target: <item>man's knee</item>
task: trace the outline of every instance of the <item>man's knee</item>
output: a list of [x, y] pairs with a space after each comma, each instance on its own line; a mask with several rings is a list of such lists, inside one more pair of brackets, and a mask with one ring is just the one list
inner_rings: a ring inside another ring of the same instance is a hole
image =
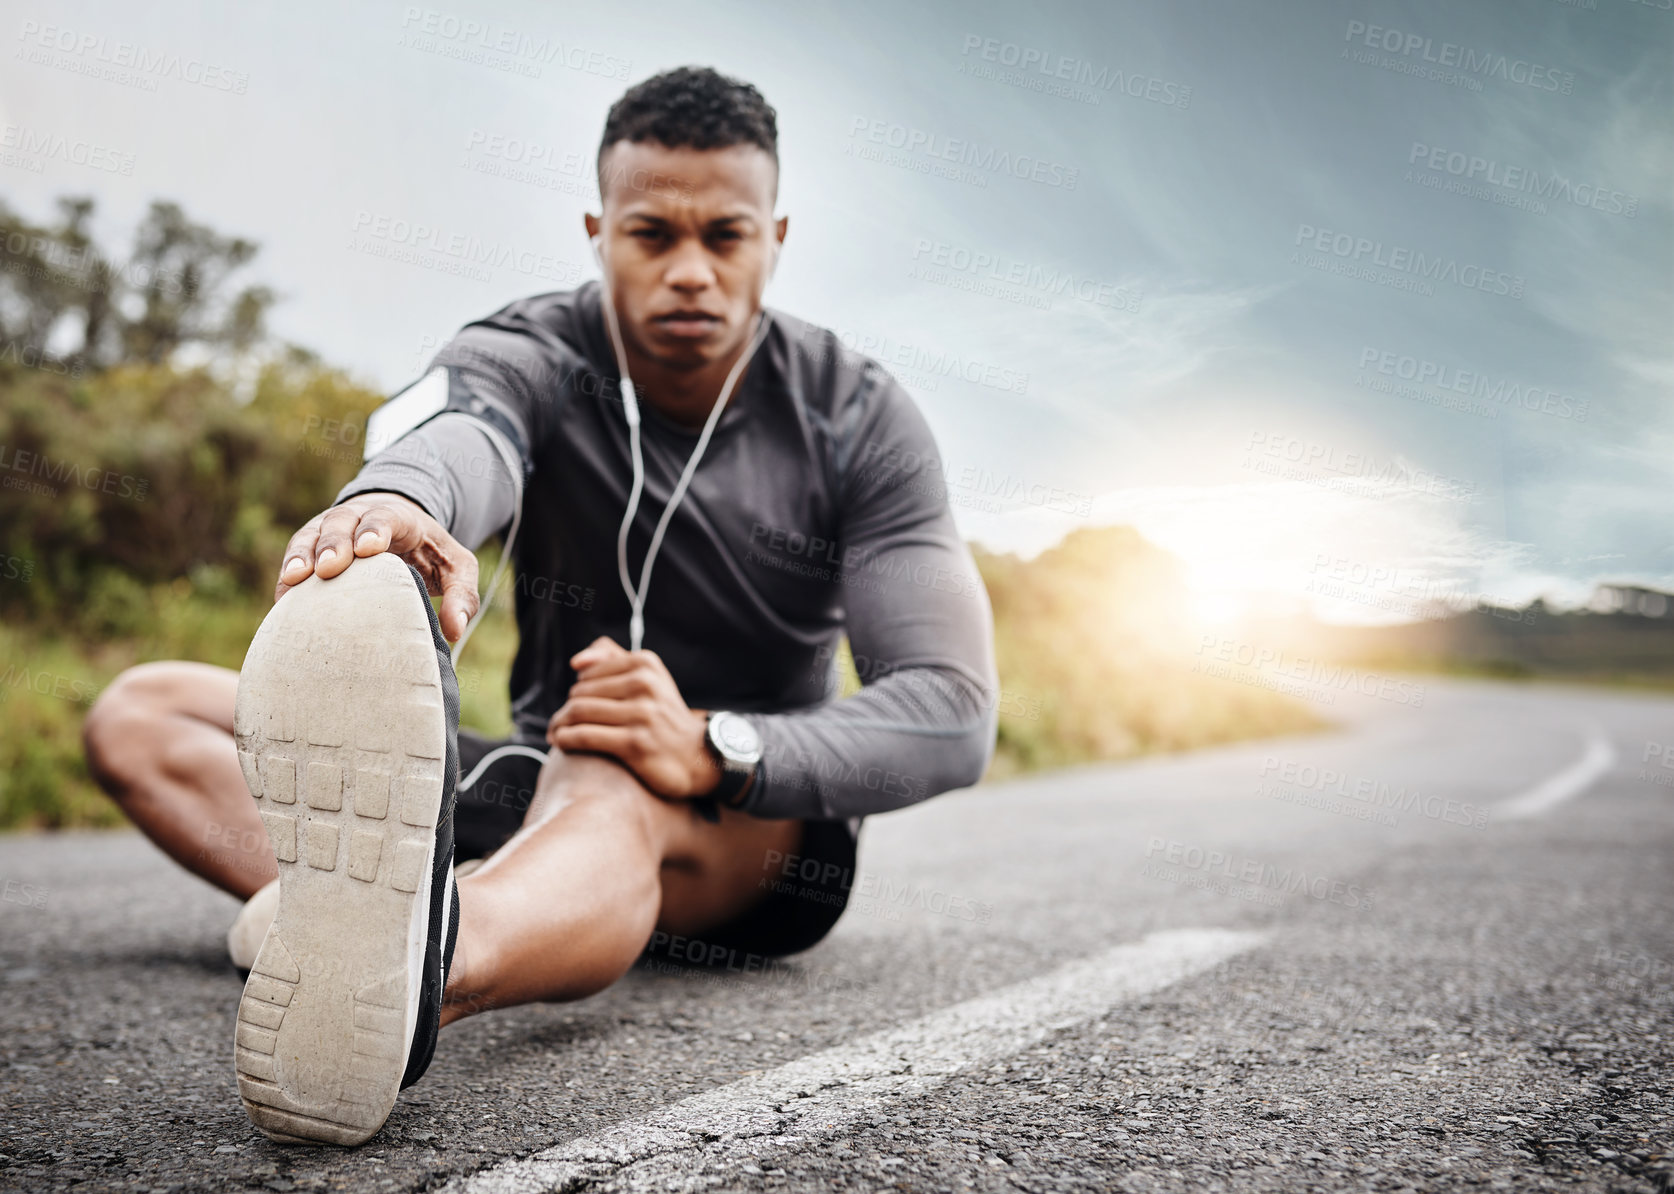
[[166, 716], [181, 679], [177, 663], [158, 661], [129, 667], [104, 689], [83, 720], [82, 734], [84, 749], [90, 772], [104, 788], [118, 795], [124, 781], [168, 744], [158, 732], [160, 720]]
[[533, 819], [540, 811], [572, 808], [589, 816], [631, 821], [648, 829], [664, 802], [647, 788], [630, 769], [613, 758], [586, 754], [567, 754], [554, 749], [537, 778], [535, 799], [530, 815]]

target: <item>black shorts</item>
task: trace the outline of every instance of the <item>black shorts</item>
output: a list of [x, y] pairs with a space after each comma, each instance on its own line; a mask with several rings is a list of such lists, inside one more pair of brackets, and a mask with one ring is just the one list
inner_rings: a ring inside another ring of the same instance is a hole
[[[655, 934], [645, 956], [711, 966], [742, 967], [750, 956], [778, 957], [807, 950], [824, 937], [837, 922], [847, 904], [855, 877], [859, 820], [846, 821], [804, 821], [801, 847], [763, 873], [764, 899], [737, 918], [703, 935], [701, 941]], [[520, 827], [533, 799], [541, 764], [525, 754], [509, 754], [494, 760], [470, 788], [458, 791], [455, 815], [456, 859], [485, 857], [505, 843]], [[489, 739], [462, 727], [459, 732], [460, 779], [465, 779], [491, 750], [521, 739]]]

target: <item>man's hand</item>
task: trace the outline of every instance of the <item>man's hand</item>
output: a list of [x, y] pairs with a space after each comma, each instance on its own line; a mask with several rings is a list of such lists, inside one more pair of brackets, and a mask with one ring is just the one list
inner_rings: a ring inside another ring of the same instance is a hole
[[651, 791], [668, 799], [683, 799], [707, 796], [719, 783], [721, 774], [705, 743], [705, 712], [688, 708], [660, 657], [648, 650], [629, 652], [607, 637], [600, 637], [570, 659], [579, 676], [565, 704], [550, 718], [546, 741], [560, 750], [594, 752], [613, 756], [630, 768]]
[[418, 504], [392, 492], [357, 495], [319, 514], [293, 535], [287, 546], [274, 600], [315, 573], [327, 580], [344, 572], [355, 559], [392, 551], [419, 571], [431, 594], [444, 597], [438, 618], [445, 638], [456, 642], [479, 607], [477, 559]]

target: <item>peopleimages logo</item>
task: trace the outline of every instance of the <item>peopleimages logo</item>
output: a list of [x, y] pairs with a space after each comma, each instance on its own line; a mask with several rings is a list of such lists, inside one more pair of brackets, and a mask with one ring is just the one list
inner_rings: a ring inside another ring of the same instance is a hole
[[1634, 195], [1593, 182], [1577, 182], [1555, 172], [1542, 175], [1538, 170], [1518, 165], [1507, 165], [1496, 160], [1414, 141], [1409, 152], [1408, 164], [1435, 174], [1443, 174], [1463, 182], [1474, 182], [1534, 196], [1541, 199], [1567, 203], [1629, 218], [1636, 218], [1640, 200]]
[[936, 161], [1066, 189], [1076, 189], [1079, 170], [1061, 163], [1046, 160], [1026, 152], [1018, 152], [968, 139], [951, 137], [885, 120], [856, 115], [851, 119], [850, 138], [861, 138], [868, 143], [909, 154], [921, 154]]
[[1292, 254], [1292, 264], [1316, 265], [1300, 250], [1310, 250], [1337, 259], [1352, 271], [1380, 268], [1427, 282], [1451, 284], [1521, 301], [1524, 294], [1525, 278], [1443, 256], [1426, 254], [1422, 251], [1303, 223], [1299, 224], [1292, 244], [1300, 251]]
[[1532, 626], [1538, 618], [1535, 607], [1518, 608], [1514, 602], [1497, 599], [1454, 580], [1380, 563], [1376, 564], [1316, 552], [1305, 592], [1402, 613], [1414, 618], [1434, 618], [1445, 612], [1476, 612]]
[[[935, 389], [937, 380], [953, 378], [975, 385], [1020, 394], [1028, 394], [1030, 377], [1028, 373], [939, 350], [932, 350], [910, 343], [893, 341], [889, 336], [838, 328], [831, 330], [843, 347], [875, 359], [903, 384], [914, 385], [929, 382], [924, 388]], [[816, 345], [812, 352], [816, 360], [833, 359], [836, 354]], [[810, 329], [814, 332], [824, 333], [822, 329]]]
[[22, 344], [15, 340], [0, 342], [0, 364], [11, 364], [72, 377], [80, 377], [87, 369], [82, 361], [53, 356], [36, 345]]
[[68, 138], [55, 132], [7, 123], [0, 131], [0, 149], [11, 151], [43, 161], [52, 160], [125, 176], [132, 176], [135, 162], [134, 155], [78, 138]]
[[1373, 893], [1359, 886], [1316, 873], [1310, 875], [1304, 866], [1282, 866], [1160, 837], [1153, 836], [1148, 841], [1145, 853], [1147, 859], [1159, 858], [1168, 865], [1226, 880], [1288, 894], [1297, 894], [1359, 910], [1371, 910], [1374, 900]]
[[6, 474], [0, 484], [9, 489], [20, 489], [43, 496], [56, 496], [56, 490], [44, 485], [36, 485], [26, 479], [32, 477], [44, 478], [55, 485], [70, 484], [94, 492], [144, 502], [149, 490], [149, 480], [92, 466], [83, 466], [61, 459], [56, 460], [40, 453], [0, 444], [0, 474]]
[[155, 91], [157, 78], [172, 78], [186, 83], [241, 95], [247, 92], [249, 77], [247, 73], [131, 43], [108, 38], [103, 35], [79, 32], [67, 27], [24, 20], [17, 38], [25, 44], [16, 57], [38, 63]]
[[901, 556], [881, 554], [793, 529], [780, 528], [757, 522], [751, 527], [750, 546], [743, 558], [746, 564], [765, 566], [814, 579], [859, 586], [882, 593], [881, 580], [903, 581], [958, 596], [971, 596], [984, 592], [980, 577], [922, 563], [915, 565]]
[[1523, 384], [1504, 378], [1458, 368], [1414, 356], [1367, 346], [1361, 350], [1359, 365], [1363, 375], [1368, 371], [1429, 387], [1579, 422], [1587, 420], [1591, 400], [1560, 393], [1547, 388]]
[[1054, 297], [1066, 294], [1079, 301], [1120, 310], [1137, 311], [1143, 296], [1138, 287], [1125, 287], [1076, 273], [1072, 270], [1042, 266], [1001, 254], [919, 237], [915, 242], [912, 258], [914, 262], [1000, 284], [1021, 287]]
[[1425, 696], [1425, 685], [1376, 674], [1330, 660], [1293, 655], [1280, 649], [1212, 635], [1202, 635], [1191, 671], [1221, 678], [1237, 678], [1237, 671], [1269, 672], [1278, 677], [1329, 690], [1349, 691], [1412, 707], [1422, 707]]
[[1415, 813], [1428, 819], [1480, 829], [1487, 827], [1489, 814], [1486, 807], [1433, 794], [1425, 795], [1417, 789], [1338, 771], [1331, 768], [1269, 755], [1258, 772], [1262, 778], [1286, 786], [1276, 791], [1259, 793], [1295, 803], [1309, 803], [1287, 789], [1296, 789], [1344, 799], [1384, 810]]
[[[403, 9], [401, 45], [492, 65], [498, 65], [474, 55], [499, 54], [528, 77], [540, 77], [539, 65], [558, 65], [571, 70], [624, 81], [630, 77], [632, 63], [627, 59], [544, 35], [534, 35], [518, 29], [412, 5]], [[457, 43], [451, 49], [443, 43]]]
[[100, 687], [88, 681], [45, 670], [35, 671], [25, 666], [10, 664], [0, 676], [0, 695], [9, 695], [14, 689], [25, 688], [42, 696], [49, 696], [90, 707], [99, 695]]
[[1448, 500], [1476, 501], [1484, 492], [1478, 484], [1413, 467], [1399, 458], [1382, 463], [1362, 452], [1340, 450], [1335, 446], [1302, 439], [1282, 433], [1252, 430], [1247, 445], [1245, 467], [1289, 479], [1314, 480], [1347, 481], [1344, 490], [1362, 489], [1369, 495], [1397, 492], [1425, 495]]
[[61, 241], [19, 231], [6, 232], [0, 246], [13, 260], [0, 267], [10, 273], [80, 289], [107, 286], [116, 279], [132, 287], [172, 298], [193, 296], [199, 293], [200, 281], [193, 275], [175, 268], [160, 269], [146, 261], [116, 261], [104, 255], [92, 244], [73, 249]]
[[1435, 42], [1432, 38], [1351, 19], [1343, 40], [1400, 57], [1460, 71], [1467, 75], [1503, 80], [1537, 89], [1570, 95], [1574, 85], [1574, 73], [1488, 51], [1482, 51], [1451, 42]]
[[1070, 90], [1055, 88], [1058, 82], [1078, 84], [1091, 89], [1096, 103], [1097, 93], [1115, 90], [1130, 97], [1184, 109], [1190, 106], [1193, 88], [1170, 81], [1105, 66], [1097, 66], [1088, 60], [971, 33], [964, 36], [962, 55], [967, 61], [974, 55], [985, 62], [1017, 70], [1016, 76], [1003, 71], [993, 75], [1001, 81], [1039, 91], [1081, 98]]
[[456, 231], [450, 232], [435, 226], [362, 210], [355, 217], [349, 249], [423, 265], [425, 255], [447, 260], [460, 271], [477, 271], [473, 276], [488, 281], [487, 268], [499, 268], [575, 286], [584, 278], [580, 266], [552, 256], [496, 241], [486, 242], [474, 234]]

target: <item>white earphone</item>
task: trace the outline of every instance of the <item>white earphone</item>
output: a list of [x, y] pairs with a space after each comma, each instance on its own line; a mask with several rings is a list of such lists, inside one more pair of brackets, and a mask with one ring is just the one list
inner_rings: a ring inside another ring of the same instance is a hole
[[[617, 545], [619, 580], [630, 605], [629, 650], [640, 650], [644, 634], [644, 608], [654, 562], [671, 519], [686, 492], [739, 377], [764, 338], [768, 323], [759, 311], [748, 346], [729, 373], [692, 452], [654, 529], [637, 586], [631, 580], [627, 557], [627, 539], [643, 493], [645, 476], [640, 435], [641, 418], [636, 394], [630, 376], [613, 297], [603, 257], [602, 236], [594, 235], [589, 239], [601, 272], [602, 304], [618, 366], [625, 417], [628, 426], [633, 475], [627, 507], [619, 529]], [[768, 274], [769, 281], [777, 265], [779, 243], [775, 237]]]

